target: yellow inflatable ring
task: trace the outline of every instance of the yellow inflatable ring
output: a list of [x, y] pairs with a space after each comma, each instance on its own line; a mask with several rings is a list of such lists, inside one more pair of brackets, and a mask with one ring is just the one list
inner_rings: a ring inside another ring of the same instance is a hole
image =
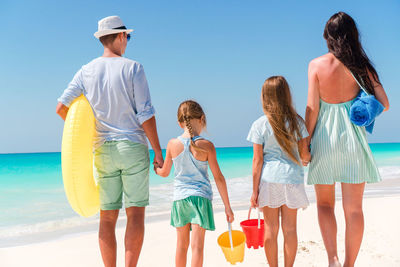
[[62, 149], [61, 153], [62, 165], [62, 172], [65, 192], [69, 202], [73, 210], [82, 216], [87, 217], [94, 215], [99, 211], [100, 206], [99, 195], [99, 191], [93, 175], [93, 140], [95, 133], [95, 119], [90, 105], [85, 97], [81, 94], [71, 105], [68, 111], [64, 126], [62, 142]]

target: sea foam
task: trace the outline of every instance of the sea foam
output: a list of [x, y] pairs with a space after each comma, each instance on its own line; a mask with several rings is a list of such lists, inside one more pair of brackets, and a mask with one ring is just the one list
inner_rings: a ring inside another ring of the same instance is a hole
[[[27, 222], [17, 225], [0, 227], [0, 247], [5, 247], [58, 238], [64, 235], [89, 231], [97, 231], [99, 215], [88, 218], [84, 218], [74, 214], [71, 217], [30, 224]], [[150, 204], [146, 209], [146, 217], [169, 216], [170, 209], [173, 201], [173, 183], [154, 185], [150, 187]], [[241, 177], [226, 179], [230, 200], [233, 206], [244, 206], [249, 205], [252, 191], [252, 179], [251, 175]], [[400, 166], [386, 166], [379, 168], [383, 180], [390, 179], [400, 178]], [[223, 204], [214, 180], [211, 180], [214, 194], [213, 204], [214, 208], [219, 210], [223, 208]], [[384, 193], [384, 189], [376, 188], [366, 188], [366, 195], [375, 195]], [[312, 203], [315, 199], [313, 186], [306, 186], [306, 193]], [[126, 220], [125, 212], [121, 209], [119, 225], [123, 225]], [[340, 191], [338, 186], [338, 194], [340, 197]]]

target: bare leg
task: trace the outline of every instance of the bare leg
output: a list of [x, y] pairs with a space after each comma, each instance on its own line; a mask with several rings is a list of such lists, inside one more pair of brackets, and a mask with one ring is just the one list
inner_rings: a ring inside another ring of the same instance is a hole
[[137, 266], [137, 264], [141, 250], [143, 242], [144, 236], [144, 225], [145, 207], [131, 207], [127, 208], [126, 207], [127, 222], [125, 236], [125, 267], [132, 267]]
[[364, 219], [362, 207], [363, 194], [365, 186], [365, 183], [359, 184], [350, 184], [342, 183], [342, 191], [343, 205], [345, 217], [346, 224], [345, 241], [345, 258], [344, 267], [353, 267], [355, 263], [361, 244], [363, 236], [364, 226]]
[[116, 223], [118, 218], [119, 210], [101, 210], [100, 213], [99, 237], [99, 244], [102, 257], [105, 267], [115, 267], [116, 265], [117, 243], [116, 244], [115, 229]]
[[264, 216], [265, 228], [265, 235], [264, 248], [268, 263], [270, 267], [278, 267], [278, 249], [277, 238], [279, 230], [279, 212], [280, 208], [270, 208], [266, 206], [262, 208]]
[[297, 209], [291, 209], [284, 205], [281, 207], [282, 217], [281, 222], [284, 239], [284, 263], [285, 267], [292, 267], [294, 263], [296, 255], [298, 245], [297, 232]]
[[176, 267], [184, 267], [186, 266], [187, 256], [187, 251], [189, 246], [190, 240], [190, 223], [189, 223], [185, 225], [186, 226], [176, 228], [177, 232], [177, 246], [176, 250], [175, 263]]
[[331, 185], [315, 185], [316, 196], [317, 200], [318, 218], [320, 228], [325, 247], [327, 251], [329, 264], [330, 266], [334, 266], [339, 264], [337, 252], [337, 226], [335, 214], [335, 184]]
[[191, 267], [199, 267], [203, 266], [203, 255], [204, 247], [205, 233], [205, 229], [196, 224], [192, 224], [192, 228], [191, 243], [192, 254]]

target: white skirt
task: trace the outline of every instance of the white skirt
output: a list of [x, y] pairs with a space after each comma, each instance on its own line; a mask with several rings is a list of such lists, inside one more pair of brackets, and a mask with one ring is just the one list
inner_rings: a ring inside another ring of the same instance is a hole
[[260, 181], [259, 192], [258, 200], [260, 208], [267, 206], [271, 208], [277, 208], [285, 204], [288, 208], [297, 209], [301, 208], [305, 209], [309, 204], [309, 202], [305, 190], [304, 184], [291, 184], [275, 183], [271, 183], [263, 181]]

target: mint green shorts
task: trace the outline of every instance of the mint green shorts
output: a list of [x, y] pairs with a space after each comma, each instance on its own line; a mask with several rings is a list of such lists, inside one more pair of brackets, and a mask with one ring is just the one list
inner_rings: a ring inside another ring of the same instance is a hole
[[184, 199], [174, 201], [172, 206], [171, 213], [171, 225], [175, 227], [182, 227], [189, 223], [192, 224], [197, 224], [204, 229], [214, 231], [215, 229], [215, 225], [212, 204], [211, 200], [203, 197], [197, 196], [190, 196]]
[[149, 164], [150, 164], [148, 147], [142, 144], [125, 140], [119, 141], [107, 141], [100, 147], [95, 150], [94, 155], [94, 166], [95, 176], [98, 182], [100, 197], [100, 210], [114, 210], [122, 208], [122, 197], [124, 194], [124, 204], [125, 208], [132, 207], [143, 207], [149, 205]]

